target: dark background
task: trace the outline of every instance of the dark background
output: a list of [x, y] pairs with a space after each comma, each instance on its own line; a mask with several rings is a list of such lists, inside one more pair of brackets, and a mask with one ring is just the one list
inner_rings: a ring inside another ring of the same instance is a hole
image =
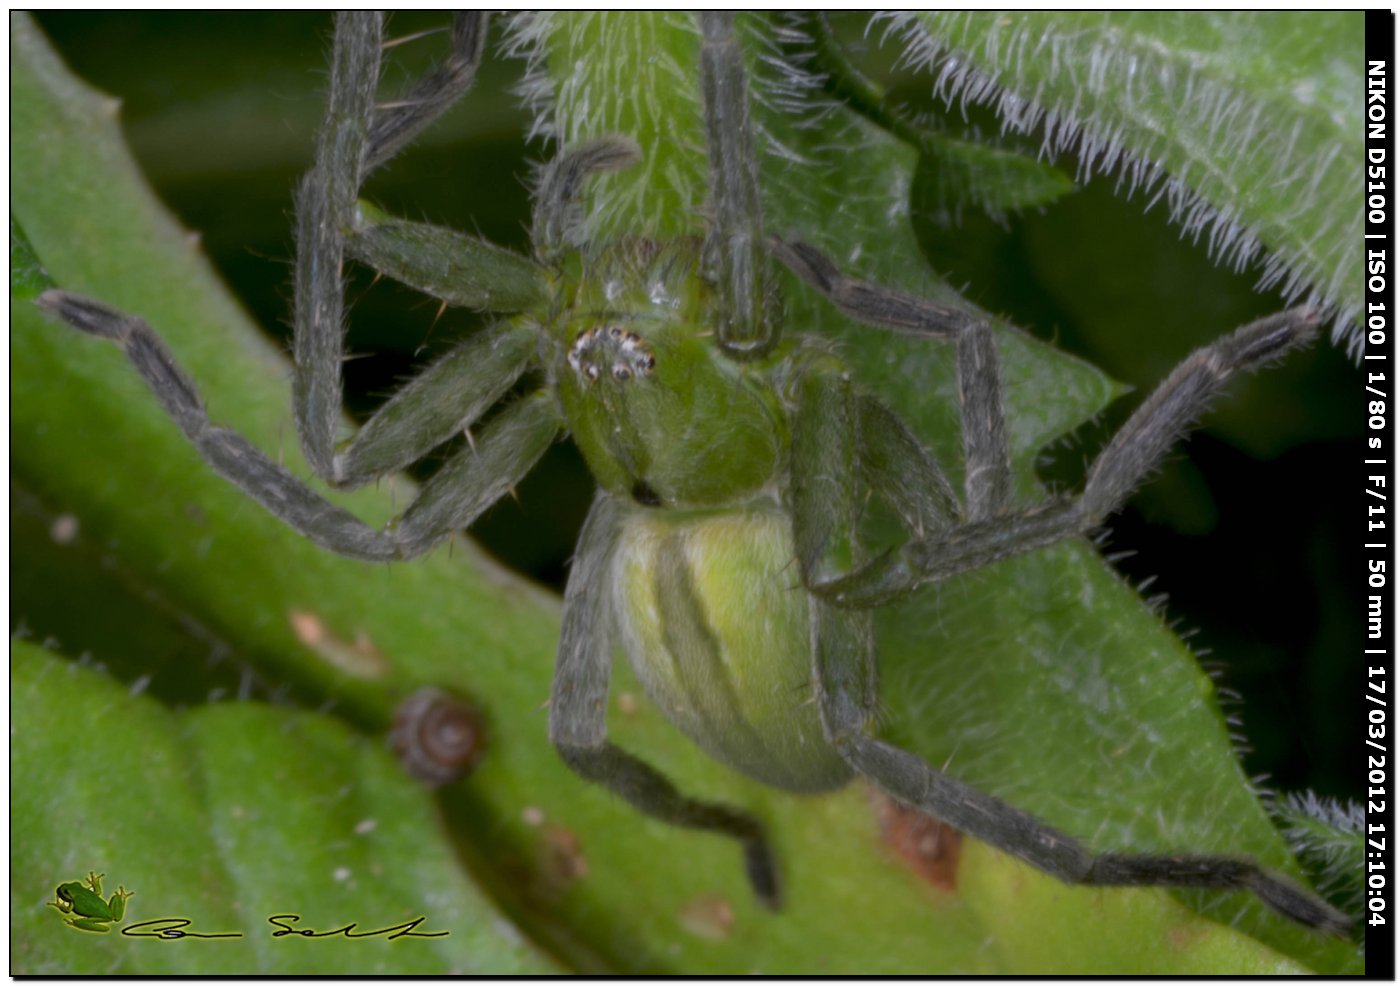
[[[1360, 535], [1350, 478], [1361, 456], [1360, 375], [1341, 350], [1326, 343], [1238, 386], [1113, 524], [1105, 551], [1133, 583], [1155, 578], [1143, 595], [1166, 594], [1165, 613], [1217, 672], [1227, 712], [1240, 717], [1248, 771], [1279, 791], [1309, 787], [1323, 794], [1357, 798], [1362, 787], [1354, 753], [1364, 605], [1357, 559]], [[159, 194], [192, 231], [260, 324], [285, 338], [289, 295], [290, 191], [306, 166], [321, 106], [327, 15], [271, 13], [38, 14], [39, 21], [77, 73], [123, 101], [122, 120], [132, 146]], [[973, 300], [1090, 361], [1137, 390], [1067, 442], [1046, 452], [1041, 474], [1052, 484], [1073, 487], [1081, 481], [1085, 463], [1146, 392], [1191, 350], [1233, 326], [1284, 306], [1282, 298], [1253, 292], [1258, 272], [1217, 269], [1202, 245], [1182, 241], [1162, 208], [1114, 197], [1112, 179], [1099, 179], [1043, 210], [999, 224], [969, 213], [953, 228], [916, 216], [916, 230], [929, 261]], [[411, 152], [376, 177], [368, 194], [391, 211], [478, 232], [495, 242], [527, 248], [527, 163], [548, 151], [524, 140], [529, 120], [508, 93], [521, 65], [492, 57], [475, 92]], [[355, 284], [351, 352], [374, 354], [346, 364], [351, 413], [365, 417], [411, 368], [474, 326], [473, 315], [453, 311], [438, 318], [435, 304], [411, 292], [361, 277]], [[475, 528], [476, 537], [511, 565], [558, 586], [590, 496], [590, 478], [570, 446], [559, 444], [519, 489], [519, 503], [505, 499]], [[25, 595], [24, 569], [55, 549], [22, 508], [14, 514], [13, 611], [41, 639], [50, 610]], [[406, 76], [439, 49], [441, 38], [404, 45], [393, 73]], [[390, 33], [406, 35], [441, 19], [400, 15]], [[914, 102], [923, 98], [920, 82], [890, 78]], [[868, 65], [878, 73], [889, 55], [871, 51]]]

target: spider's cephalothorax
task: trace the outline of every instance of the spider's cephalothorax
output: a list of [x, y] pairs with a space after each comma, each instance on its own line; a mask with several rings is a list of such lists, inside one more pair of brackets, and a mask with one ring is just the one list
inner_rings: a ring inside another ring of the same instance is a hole
[[649, 239], [617, 243], [590, 257], [568, 310], [550, 330], [563, 353], [551, 369], [568, 428], [602, 488], [646, 506], [698, 508], [741, 502], [776, 483], [786, 443], [782, 406], [770, 383], [769, 365], [739, 364], [715, 346], [712, 316], [713, 294], [699, 274], [699, 242], [684, 240], [662, 247]]
[[[335, 552], [372, 561], [414, 557], [466, 525], [513, 486], [563, 430], [573, 434], [600, 486], [571, 568], [549, 711], [549, 736], [571, 768], [662, 821], [725, 835], [743, 844], [750, 881], [764, 903], [779, 903], [777, 866], [761, 823], [745, 810], [689, 798], [651, 765], [608, 741], [606, 711], [613, 646], [623, 646], [655, 701], [676, 725], [719, 760], [780, 788], [823, 791], [859, 774], [895, 798], [1070, 883], [1248, 889], [1275, 910], [1309, 926], [1341, 932], [1348, 920], [1312, 893], [1247, 859], [1199, 853], [1096, 853], [1032, 815], [971, 787], [873, 734], [876, 654], [870, 611], [923, 585], [1092, 531], [1129, 496], [1230, 378], [1265, 365], [1314, 337], [1318, 316], [1302, 308], [1252, 322], [1188, 357], [1147, 399], [1095, 460], [1081, 495], [1025, 506], [1015, 502], [996, 348], [989, 325], [970, 314], [847, 277], [820, 251], [763, 233], [742, 56], [729, 13], [700, 14], [699, 68], [710, 176], [704, 241], [583, 243], [580, 192], [592, 173], [634, 165], [643, 152], [627, 137], [565, 147], [544, 171], [536, 194], [533, 259], [466, 235], [385, 216], [358, 200], [361, 185], [470, 87], [484, 42], [484, 15], [466, 12], [454, 21], [451, 55], [399, 99], [377, 103], [382, 18], [361, 12], [338, 18], [326, 122], [297, 201], [294, 404], [299, 437], [311, 467], [333, 486], [358, 486], [417, 460], [472, 425], [529, 371], [539, 371], [546, 387], [509, 403], [431, 478], [396, 523], [377, 531], [330, 503], [238, 435], [210, 423], [196, 391], [150, 326], [99, 302], [49, 290], [38, 302], [73, 327], [115, 341], [211, 466], [297, 530]], [[770, 270], [774, 259], [857, 322], [919, 334], [955, 349], [966, 478], [958, 492], [919, 440], [878, 397], [860, 390], [827, 346], [781, 334], [782, 309]], [[344, 302], [341, 269], [348, 256], [449, 303], [518, 315], [452, 349], [389, 400], [346, 446], [338, 446]], [[905, 543], [867, 560], [858, 531], [866, 498], [880, 499], [908, 533]]]

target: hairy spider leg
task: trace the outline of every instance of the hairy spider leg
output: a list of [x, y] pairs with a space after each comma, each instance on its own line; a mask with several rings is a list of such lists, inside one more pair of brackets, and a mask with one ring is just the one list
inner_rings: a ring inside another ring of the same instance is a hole
[[[1249, 890], [1277, 912], [1311, 927], [1343, 934], [1349, 919], [1309, 891], [1247, 859], [1219, 855], [1096, 853], [1034, 816], [945, 775], [914, 754], [868, 735], [876, 701], [875, 648], [869, 608], [843, 609], [824, 597], [835, 587], [853, 583], [882, 562], [860, 569], [856, 530], [860, 498], [854, 465], [863, 461], [856, 445], [871, 431], [858, 425], [862, 412], [844, 372], [821, 367], [802, 380], [793, 438], [793, 516], [799, 563], [810, 592], [814, 672], [824, 734], [848, 765], [895, 797], [1067, 883], [1106, 886], [1141, 885]], [[938, 553], [966, 538], [979, 542], [979, 565], [1068, 537], [1098, 523], [1125, 498], [1234, 371], [1255, 368], [1309, 338], [1317, 320], [1310, 313], [1294, 311], [1253, 323], [1188, 358], [1141, 408], [1094, 464], [1085, 496], [1077, 503], [1042, 509], [1032, 522], [1009, 517], [970, 521], [935, 533], [905, 553], [924, 562], [916, 582], [936, 578]], [[991, 471], [1010, 461], [1000, 417], [1000, 381], [971, 382], [967, 375], [997, 373], [986, 325], [964, 321], [958, 330], [960, 389], [964, 395], [964, 431], [969, 456], [977, 448]], [[967, 498], [996, 496], [997, 486], [974, 476], [969, 465]], [[883, 496], [880, 471], [865, 471], [859, 483]], [[881, 305], [884, 311], [917, 301], [891, 292]], [[916, 463], [903, 488], [912, 488], [929, 467]], [[889, 500], [900, 514], [908, 512], [907, 492]], [[854, 577], [832, 578], [841, 568], [856, 569]], [[935, 494], [928, 509], [943, 505], [943, 494]], [[945, 335], [948, 322], [939, 317], [937, 334]]]
[[848, 314], [871, 325], [956, 341], [967, 467], [967, 522], [927, 538], [914, 540], [841, 577], [814, 581], [812, 591], [841, 607], [862, 608], [886, 604], [925, 584], [1092, 531], [1117, 510], [1237, 374], [1256, 371], [1316, 338], [1319, 314], [1307, 307], [1294, 308], [1252, 322], [1189, 355], [1135, 412], [1095, 460], [1080, 498], [1055, 500], [1027, 510], [1008, 510], [1010, 456], [1001, 406], [1001, 387], [993, 343], [986, 325], [967, 314], [843, 276], [830, 261], [812, 247], [769, 238], [776, 256]]
[[370, 171], [387, 161], [471, 87], [482, 52], [486, 22], [482, 13], [465, 14], [454, 23], [451, 53], [443, 65], [425, 74], [406, 96], [381, 110], [376, 106], [383, 44], [383, 16], [377, 13], [354, 12], [337, 15], [331, 68], [329, 101], [312, 168], [302, 180], [297, 198], [296, 257], [294, 272], [294, 401], [297, 429], [307, 460], [318, 475], [332, 484], [342, 481], [334, 459], [336, 434], [343, 413], [341, 373], [344, 337], [344, 261], [348, 238], [355, 227], [359, 191]]
[[767, 268], [756, 156], [750, 127], [746, 69], [734, 26], [734, 11], [706, 11], [699, 14], [701, 28], [700, 75], [709, 164], [711, 221], [706, 242], [706, 255], [719, 297], [716, 336], [718, 347], [733, 358], [747, 361], [772, 351], [780, 336], [780, 303]]
[[[534, 335], [528, 325], [507, 325], [466, 340], [438, 360], [378, 411], [339, 457], [317, 433], [320, 402], [330, 396], [339, 423], [341, 336], [340, 268], [347, 248], [390, 260], [432, 236], [435, 227], [387, 222], [356, 228], [356, 195], [365, 170], [362, 160], [382, 163], [471, 85], [485, 24], [470, 14], [453, 26], [454, 53], [410, 90], [410, 98], [379, 110], [374, 106], [382, 28], [379, 16], [348, 14], [337, 18], [330, 105], [316, 164], [303, 183], [299, 206], [297, 317], [297, 425], [312, 463], [331, 461], [331, 475], [318, 465], [318, 471], [339, 486], [355, 486], [416, 460], [476, 420], [514, 384], [534, 359]], [[554, 404], [539, 393], [514, 402], [489, 423], [473, 448], [457, 452], [422, 490], [399, 521], [381, 533], [324, 499], [237, 434], [212, 425], [193, 384], [148, 323], [98, 302], [64, 291], [48, 291], [37, 302], [73, 327], [118, 343], [169, 414], [213, 468], [290, 526], [329, 550], [368, 561], [415, 557], [474, 519], [523, 477], [561, 430]], [[544, 274], [533, 262], [456, 233], [454, 239], [429, 243], [454, 269], [508, 268], [516, 288], [495, 299], [501, 310], [547, 298]]]
[[528, 472], [561, 430], [557, 410], [543, 393], [520, 399], [491, 421], [478, 438], [475, 449], [456, 454], [423, 488], [400, 520], [385, 531], [376, 530], [325, 499], [234, 431], [212, 425], [196, 389], [152, 328], [144, 321], [82, 296], [50, 289], [36, 303], [76, 329], [114, 341], [124, 349], [133, 366], [206, 462], [274, 515], [322, 547], [356, 559], [382, 561], [415, 557], [472, 521]]
[[341, 375], [345, 329], [343, 268], [346, 236], [352, 228], [377, 97], [383, 25], [379, 14], [345, 13], [337, 15], [330, 76], [329, 103], [312, 167], [300, 184], [296, 207], [296, 258], [294, 268], [293, 398], [296, 428], [305, 456], [315, 473], [330, 483], [335, 481], [334, 446], [343, 411]]

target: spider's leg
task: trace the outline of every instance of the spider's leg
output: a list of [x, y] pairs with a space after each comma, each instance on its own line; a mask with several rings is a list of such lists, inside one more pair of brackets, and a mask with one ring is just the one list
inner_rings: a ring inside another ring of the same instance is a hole
[[1005, 508], [1011, 492], [1010, 458], [995, 345], [989, 325], [968, 313], [921, 298], [849, 277], [816, 248], [800, 242], [770, 236], [768, 244], [775, 256], [801, 279], [818, 290], [842, 312], [865, 324], [929, 338], [955, 341], [963, 427], [967, 519], [975, 521], [995, 516]]
[[51, 289], [40, 296], [36, 303], [76, 329], [117, 342], [170, 416], [213, 469], [290, 526], [330, 551], [365, 560], [388, 560], [419, 555], [454, 530], [464, 527], [526, 474], [558, 433], [560, 422], [552, 403], [539, 394], [517, 402], [490, 422], [472, 448], [463, 449], [428, 482], [395, 528], [381, 533], [323, 498], [235, 432], [212, 425], [196, 389], [152, 328], [143, 321], [81, 296]]
[[583, 529], [565, 595], [560, 646], [549, 706], [549, 735], [565, 762], [582, 777], [606, 787], [642, 812], [674, 825], [711, 831], [738, 840], [744, 847], [747, 874], [759, 899], [769, 907], [777, 908], [780, 894], [775, 862], [759, 820], [737, 808], [687, 798], [659, 771], [607, 741], [606, 710], [613, 646], [608, 601], [608, 572], [616, 537], [617, 509], [610, 495], [599, 492]]
[[1066, 883], [1097, 886], [1147, 886], [1249, 890], [1275, 911], [1310, 927], [1342, 935], [1351, 925], [1346, 916], [1292, 881], [1245, 858], [1202, 854], [1094, 853], [1069, 836], [1032, 815], [942, 773], [914, 754], [865, 734], [868, 717], [862, 712], [861, 693], [848, 694], [844, 666], [865, 661], [845, 650], [861, 639], [844, 626], [849, 614], [815, 598], [819, 635], [833, 638], [834, 644], [818, 644], [816, 662], [823, 726], [829, 740], [851, 767], [896, 798]]
[[845, 367], [832, 356], [809, 363], [793, 387], [798, 410], [793, 414], [789, 493], [797, 557], [805, 587], [820, 594], [827, 586], [843, 582], [853, 570], [865, 571], [857, 529], [860, 516], [860, 488], [863, 484], [889, 503], [900, 515], [908, 529], [933, 534], [947, 530], [959, 518], [959, 508], [949, 482], [934, 461], [897, 417], [872, 397], [856, 394]]
[[1258, 319], [1186, 357], [1134, 413], [1095, 460], [1089, 472], [1080, 504], [1087, 525], [1096, 526], [1123, 505], [1134, 490], [1157, 468], [1174, 443], [1189, 430], [1236, 374], [1253, 372], [1314, 341], [1320, 321], [1319, 313], [1304, 306]]
[[378, 272], [451, 305], [480, 311], [517, 312], [539, 308], [549, 300], [549, 284], [545, 270], [531, 260], [485, 240], [447, 228], [391, 217], [361, 202], [357, 224], [345, 243], [345, 252]]
[[335, 461], [337, 486], [350, 489], [406, 467], [473, 424], [515, 384], [536, 352], [537, 338], [532, 328], [507, 323], [475, 334], [453, 347], [402, 387], [374, 413]]
[[881, 606], [919, 586], [1092, 531], [1121, 506], [1236, 374], [1255, 371], [1314, 339], [1319, 318], [1310, 308], [1298, 308], [1256, 320], [1192, 354], [1174, 370], [1114, 437], [1092, 466], [1083, 495], [1077, 500], [1056, 500], [1026, 511], [1005, 511], [1011, 483], [1009, 457], [995, 351], [987, 325], [966, 314], [922, 299], [848, 278], [817, 250], [804, 244], [769, 238], [770, 248], [787, 267], [851, 316], [874, 325], [936, 338], [956, 337], [967, 473], [966, 486], [968, 523], [911, 542], [843, 576], [816, 578], [809, 588], [843, 608]]
[[767, 241], [770, 252], [800, 279], [820, 292], [837, 308], [852, 318], [870, 325], [927, 338], [954, 341], [965, 326], [974, 320], [968, 313], [927, 299], [856, 279], [845, 274], [819, 250], [805, 243], [770, 236]]
[[369, 148], [366, 154], [365, 174], [388, 161], [445, 112], [472, 87], [482, 56], [487, 32], [488, 16], [484, 11], [459, 11], [453, 15], [450, 53], [441, 63], [426, 73], [405, 93], [386, 106], [381, 106], [375, 114], [369, 135]]
[[778, 342], [779, 322], [776, 316], [774, 288], [766, 266], [758, 172], [749, 115], [748, 96], [743, 56], [735, 33], [733, 11], [710, 11], [700, 13], [702, 36], [700, 70], [710, 174], [710, 202], [714, 215], [705, 250], [718, 285], [719, 315], [716, 335], [719, 348], [738, 359], [751, 358], [767, 353]]
[[[861, 408], [845, 369], [833, 359], [828, 364], [812, 366], [797, 382], [798, 409], [793, 419], [790, 501], [799, 571], [808, 590], [849, 570], [863, 562], [857, 528], [859, 517], [859, 444]], [[868, 611], [837, 612], [816, 595], [809, 596], [814, 666], [813, 675], [820, 691], [837, 687], [844, 715], [852, 721], [868, 722], [878, 695], [872, 618]]]
[[846, 576], [827, 580], [812, 586], [812, 590], [838, 606], [856, 608], [876, 607], [888, 604], [928, 582], [937, 581], [1076, 536], [1096, 526], [1084, 524], [1077, 502], [1057, 500], [1016, 514], [957, 526], [926, 540], [913, 541], [884, 554]]
[[341, 369], [344, 338], [343, 269], [346, 239], [355, 224], [356, 204], [363, 177], [379, 77], [383, 17], [376, 13], [351, 12], [337, 15], [331, 70], [329, 102], [324, 125], [318, 138], [314, 165], [302, 181], [297, 198], [296, 251], [294, 286], [294, 400], [297, 430], [306, 457], [315, 472], [330, 483], [334, 481], [334, 442], [342, 411]]
[[859, 466], [862, 478], [868, 487], [893, 507], [912, 536], [923, 539], [956, 523], [961, 518], [961, 507], [945, 474], [930, 454], [899, 418], [874, 397], [862, 394], [856, 397]]
[[796, 382], [797, 409], [792, 422], [790, 505], [794, 518], [795, 546], [803, 580], [809, 588], [841, 576], [859, 564], [859, 542], [855, 532], [858, 515], [857, 483], [859, 472], [857, 432], [859, 416], [854, 389], [844, 368], [832, 357], [808, 368]]
[[968, 520], [974, 522], [992, 518], [1003, 512], [1010, 498], [1012, 481], [1010, 449], [1002, 400], [1001, 381], [996, 349], [990, 326], [984, 321], [976, 320], [965, 326], [957, 338], [957, 373], [959, 385], [965, 471], [964, 485]]
[[482, 512], [520, 483], [559, 435], [562, 423], [555, 399], [541, 390], [516, 401], [487, 423], [473, 444], [460, 450], [428, 481], [391, 531], [402, 551], [414, 556], [438, 543], [447, 533], [469, 526]]

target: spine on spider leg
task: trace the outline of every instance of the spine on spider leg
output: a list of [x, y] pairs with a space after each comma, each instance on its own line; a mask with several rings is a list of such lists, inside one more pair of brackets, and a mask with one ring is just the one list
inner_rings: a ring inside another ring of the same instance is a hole
[[1262, 368], [1292, 350], [1307, 345], [1315, 338], [1320, 319], [1314, 309], [1297, 308], [1260, 319], [1194, 353], [1181, 363], [1133, 415], [1096, 460], [1087, 479], [1082, 501], [1085, 528], [1094, 527], [1118, 508], [1157, 466], [1172, 446], [1208, 408], [1233, 376]]

